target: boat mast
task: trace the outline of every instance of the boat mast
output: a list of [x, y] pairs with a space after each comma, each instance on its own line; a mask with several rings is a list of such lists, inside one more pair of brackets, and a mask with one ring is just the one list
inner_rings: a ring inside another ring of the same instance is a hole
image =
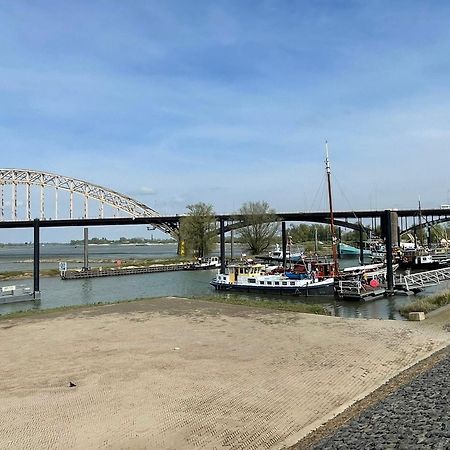
[[419, 243], [422, 247], [423, 245], [423, 240], [422, 223], [422, 219], [421, 202], [420, 197], [419, 195], [418, 201], [418, 205], [419, 223]]
[[337, 249], [337, 240], [335, 232], [334, 219], [332, 198], [331, 179], [331, 172], [329, 158], [328, 143], [326, 140], [326, 161], [325, 159], [327, 178], [328, 190], [328, 194], [330, 214], [330, 228], [332, 239], [332, 250], [334, 266], [334, 275], [338, 274]]

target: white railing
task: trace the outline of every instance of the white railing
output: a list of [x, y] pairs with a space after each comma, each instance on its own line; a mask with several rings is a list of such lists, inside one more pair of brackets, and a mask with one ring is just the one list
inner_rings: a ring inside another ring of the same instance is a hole
[[357, 294], [360, 295], [363, 289], [361, 281], [357, 280], [345, 280], [343, 281], [339, 281], [338, 284], [338, 291], [340, 294], [347, 293]]
[[417, 287], [425, 287], [440, 284], [441, 282], [450, 280], [450, 266], [445, 268], [439, 269], [407, 275], [404, 276], [404, 280], [405, 284], [407, 290]]

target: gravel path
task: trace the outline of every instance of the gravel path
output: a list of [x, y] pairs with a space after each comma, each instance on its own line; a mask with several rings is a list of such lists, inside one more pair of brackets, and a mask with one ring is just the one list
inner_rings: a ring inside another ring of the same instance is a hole
[[341, 428], [332, 435], [316, 444], [313, 448], [322, 450], [331, 449], [450, 449], [450, 384], [448, 377], [450, 370], [450, 351], [448, 351], [442, 361], [372, 407], [368, 409], [347, 425]]

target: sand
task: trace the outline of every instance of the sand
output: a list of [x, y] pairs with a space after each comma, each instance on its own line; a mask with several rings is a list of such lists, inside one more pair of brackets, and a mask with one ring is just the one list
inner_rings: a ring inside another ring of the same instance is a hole
[[403, 370], [450, 343], [450, 334], [436, 319], [432, 324], [382, 320], [345, 319], [217, 304], [196, 300], [167, 298], [104, 306], [27, 318], [0, 320], [0, 449], [94, 448], [207, 449], [278, 449], [294, 444], [308, 433]]

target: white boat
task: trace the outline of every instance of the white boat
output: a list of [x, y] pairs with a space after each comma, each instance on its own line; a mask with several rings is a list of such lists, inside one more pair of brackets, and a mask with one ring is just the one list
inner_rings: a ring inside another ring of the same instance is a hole
[[196, 262], [192, 264], [191, 269], [194, 270], [204, 269], [204, 270], [217, 268], [221, 266], [220, 258], [216, 256], [212, 256], [214, 257], [205, 258], [201, 258]]
[[[277, 243], [274, 250], [269, 252], [269, 258], [275, 261], [282, 261], [283, 259], [283, 252], [279, 244]], [[298, 260], [302, 258], [303, 256], [303, 252], [291, 252], [289, 248], [287, 248], [286, 251], [286, 260]]]
[[23, 286], [18, 286], [12, 285], [10, 286], [2, 286], [0, 294], [0, 304], [5, 304], [30, 301], [36, 300], [31, 289]]
[[228, 266], [224, 274], [218, 273], [210, 283], [217, 290], [232, 290], [248, 292], [259, 292], [270, 293], [276, 295], [334, 295], [334, 278], [331, 277], [323, 279], [316, 278], [313, 274], [309, 274], [305, 277], [301, 279], [290, 279], [283, 274], [267, 274], [264, 264], [234, 264]]
[[[341, 270], [339, 276], [340, 280], [352, 278], [358, 278], [368, 280], [377, 279], [379, 282], [386, 278], [387, 274], [387, 268], [386, 264], [382, 263], [373, 264], [356, 266], [346, 268]], [[393, 272], [395, 273], [399, 266], [399, 264], [393, 264]]]

